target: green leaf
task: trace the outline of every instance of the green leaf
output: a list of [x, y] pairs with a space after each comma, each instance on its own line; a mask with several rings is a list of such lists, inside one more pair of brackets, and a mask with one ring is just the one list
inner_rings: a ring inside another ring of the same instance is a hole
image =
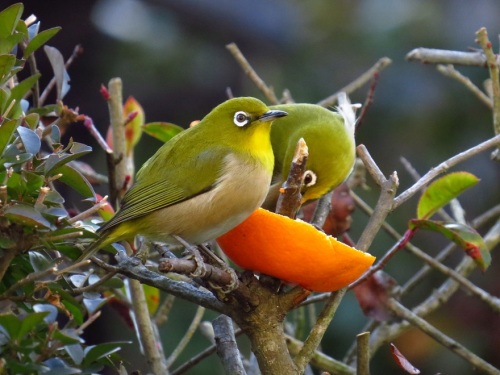
[[26, 152], [34, 155], [37, 154], [40, 150], [41, 145], [41, 141], [37, 134], [32, 130], [28, 128], [20, 126], [17, 130], [23, 144]]
[[475, 185], [479, 180], [477, 177], [467, 172], [454, 172], [440, 178], [431, 183], [423, 193], [419, 201], [417, 208], [417, 219], [429, 219], [433, 214], [446, 205], [468, 188]]
[[22, 339], [27, 333], [33, 331], [37, 326], [43, 322], [45, 317], [50, 313], [47, 312], [34, 312], [36, 313], [31, 313], [24, 317], [24, 318], [21, 323], [21, 326], [18, 332], [18, 339]]
[[5, 331], [8, 335], [11, 340], [15, 340], [18, 336], [21, 328], [21, 321], [12, 313], [7, 313], [5, 314], [0, 314], [0, 325]]
[[31, 114], [27, 114], [24, 118], [24, 120], [31, 130], [35, 130], [37, 128], [40, 118], [40, 117], [38, 114], [34, 113], [29, 113]]
[[53, 175], [54, 173], [53, 171], [58, 168], [77, 158], [82, 156], [92, 151], [91, 147], [80, 143], [74, 142], [70, 148], [70, 153], [51, 154], [43, 164], [44, 168], [44, 173], [47, 175]]
[[40, 189], [44, 184], [44, 177], [33, 173], [24, 171], [23, 174], [24, 178], [26, 182], [26, 188], [28, 193], [34, 196], [38, 193]]
[[56, 81], [57, 93], [57, 100], [62, 100], [69, 90], [71, 85], [69, 83], [70, 79], [65, 67], [64, 59], [62, 55], [56, 48], [49, 46], [44, 46], [44, 50], [49, 60], [53, 70]]
[[[8, 54], [3, 54], [1, 55], [0, 56], [0, 85], [2, 85], [10, 76], [12, 72], [14, 66], [16, 62], [16, 58], [14, 55]], [[1, 45], [0, 43], [0, 47], [1, 49]]]
[[0, 38], [5, 38], [11, 35], [14, 31], [22, 15], [24, 8], [23, 3], [16, 3], [7, 8], [0, 12]]
[[8, 207], [4, 210], [4, 214], [7, 219], [11, 221], [19, 224], [37, 228], [44, 228], [48, 229], [51, 228], [51, 223], [41, 215], [41, 213], [36, 210], [31, 206], [21, 204], [17, 204], [12, 206]]
[[16, 165], [22, 164], [29, 161], [33, 158], [33, 154], [29, 153], [22, 153], [20, 154], [7, 156], [1, 159], [1, 163], [3, 164], [5, 168], [9, 168]]
[[62, 177], [59, 178], [59, 180], [73, 189], [80, 194], [85, 198], [95, 198], [95, 194], [94, 190], [92, 186], [84, 176], [77, 170], [70, 166], [67, 164], [53, 171], [54, 174], [62, 174]]
[[27, 94], [39, 79], [41, 75], [41, 74], [37, 73], [28, 77], [11, 89], [11, 95], [9, 99], [11, 101], [15, 99], [19, 105], [21, 99]]
[[51, 304], [47, 303], [39, 303], [41, 304], [37, 304], [33, 305], [33, 310], [38, 313], [42, 313], [46, 314], [43, 319], [46, 324], [51, 324], [55, 322], [58, 316], [58, 311], [57, 307]]
[[472, 228], [466, 225], [457, 223], [446, 223], [428, 220], [419, 220], [415, 219], [410, 221], [410, 228], [418, 228], [430, 230], [440, 233], [464, 249], [466, 252], [474, 261], [478, 265], [482, 271], [485, 271], [489, 266], [491, 262], [491, 256], [486, 246], [482, 237]]
[[30, 263], [33, 268], [35, 272], [39, 272], [44, 271], [53, 266], [52, 262], [46, 257], [42, 254], [38, 252], [34, 251], [30, 251], [29, 253], [29, 257]]
[[29, 43], [24, 51], [23, 56], [25, 59], [34, 52], [46, 43], [61, 30], [61, 27], [55, 27], [50, 29], [45, 30], [37, 34]]
[[15, 119], [6, 122], [1, 125], [0, 130], [0, 155], [3, 155], [4, 151], [8, 144], [14, 132], [18, 126], [20, 122], [19, 119]]
[[[10, 96], [10, 90], [4, 87], [5, 88], [0, 88], [0, 113], [3, 113], [7, 106], [7, 101]], [[2, 122], [1, 120], [0, 123]]]
[[183, 128], [177, 125], [171, 123], [165, 122], [151, 122], [143, 125], [143, 130], [149, 135], [153, 137], [158, 139], [163, 142], [167, 142], [176, 135], [184, 130]]
[[121, 350], [121, 346], [124, 344], [130, 344], [130, 342], [110, 342], [108, 343], [104, 343], [92, 346], [85, 348], [85, 358], [82, 365], [82, 368], [85, 368], [90, 365], [97, 361], [110, 355], [111, 354]]
[[80, 342], [80, 339], [74, 330], [70, 330], [64, 329], [66, 330], [56, 330], [53, 335], [53, 339], [60, 341], [63, 345], [67, 345], [76, 344]]

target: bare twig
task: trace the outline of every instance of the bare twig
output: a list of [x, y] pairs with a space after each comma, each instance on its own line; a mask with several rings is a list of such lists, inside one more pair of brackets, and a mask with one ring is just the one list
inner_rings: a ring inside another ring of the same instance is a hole
[[478, 97], [481, 102], [491, 109], [493, 108], [493, 104], [491, 99], [467, 77], [463, 75], [458, 71], [454, 67], [454, 66], [450, 64], [446, 65], [438, 64], [436, 68], [441, 73], [447, 76], [456, 80], [461, 83], [467, 88], [476, 96]]
[[[315, 367], [324, 371], [326, 371], [332, 374], [341, 375], [355, 375], [355, 369], [338, 360], [332, 358], [326, 355], [320, 351], [316, 350], [310, 360], [310, 364]], [[297, 355], [302, 349], [304, 344], [299, 340], [289, 335], [286, 335], [287, 344], [289, 350], [292, 355]]]
[[221, 315], [212, 321], [215, 337], [215, 341], [217, 349], [217, 353], [225, 370], [226, 374], [242, 375], [246, 374], [236, 342], [232, 321], [227, 315]]
[[356, 375], [369, 375], [370, 373], [369, 367], [370, 355], [369, 341], [370, 333], [368, 332], [365, 332], [358, 334], [356, 338], [357, 342], [357, 368]]
[[154, 317], [154, 321], [157, 326], [159, 326], [167, 322], [170, 312], [173, 306], [175, 300], [175, 296], [168, 294], [156, 312]]
[[425, 186], [432, 180], [439, 175], [445, 172], [450, 168], [488, 149], [496, 146], [500, 144], [500, 135], [496, 135], [496, 136], [485, 141], [471, 148], [456, 155], [441, 163], [427, 172], [427, 173], [413, 185], [398, 196], [394, 200], [392, 207], [393, 210], [409, 199], [417, 192]]
[[342, 88], [335, 93], [324, 99], [318, 102], [317, 104], [324, 107], [332, 107], [337, 103], [339, 94], [343, 92], [350, 94], [360, 88], [368, 82], [372, 80], [374, 76], [378, 74], [393, 62], [387, 57], [383, 57], [376, 62], [372, 67], [362, 74], [352, 82]]
[[325, 332], [334, 316], [335, 313], [347, 289], [345, 288], [331, 294], [319, 316], [316, 323], [312, 329], [299, 353], [295, 358], [295, 363], [300, 373], [303, 373], [307, 365], [321, 341]]
[[[427, 64], [449, 64], [471, 66], [486, 67], [486, 57], [481, 51], [467, 52], [446, 50], [426, 48], [417, 48], [410, 51], [406, 56], [407, 61], [416, 61]], [[496, 61], [500, 62], [500, 59]]]
[[[481, 47], [486, 57], [487, 64], [491, 80], [491, 86], [493, 97], [493, 125], [495, 134], [500, 136], [500, 88], [499, 71], [497, 57], [494, 53], [492, 48], [492, 44], [489, 40], [486, 28], [483, 27], [476, 32], [476, 41]], [[500, 146], [493, 154], [493, 158], [498, 161], [500, 161]]]
[[179, 356], [188, 344], [199, 326], [205, 312], [205, 308], [199, 305], [191, 323], [187, 330], [185, 332], [183, 337], [178, 343], [176, 347], [172, 352], [170, 356], [167, 358], [166, 363], [167, 368], [170, 368], [175, 361]]
[[278, 197], [276, 208], [276, 212], [280, 214], [291, 218], [295, 218], [297, 212], [300, 207], [302, 197], [301, 190], [303, 183], [303, 178], [306, 167], [308, 155], [308, 149], [306, 143], [303, 138], [300, 138], [297, 144], [290, 168], [287, 180], [285, 181], [280, 189], [280, 193]]
[[245, 73], [260, 90], [265, 96], [271, 104], [278, 104], [279, 102], [275, 94], [273, 89], [266, 85], [266, 84], [259, 76], [239, 49], [235, 43], [231, 43], [225, 46], [230, 52], [242, 68]]
[[89, 217], [98, 211], [106, 205], [107, 205], [108, 198], [109, 197], [105, 196], [97, 203], [87, 210], [86, 210], [75, 216], [67, 220], [69, 224], [73, 224], [77, 222], [78, 221], [83, 220]]
[[437, 341], [469, 362], [476, 368], [481, 370], [489, 374], [498, 374], [500, 371], [476, 355], [454, 340], [449, 337], [403, 306], [391, 297], [388, 301], [388, 306], [393, 313], [400, 318], [406, 320], [426, 333]]

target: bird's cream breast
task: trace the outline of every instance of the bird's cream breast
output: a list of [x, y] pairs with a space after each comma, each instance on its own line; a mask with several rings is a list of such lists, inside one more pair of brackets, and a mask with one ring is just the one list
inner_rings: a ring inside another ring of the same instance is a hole
[[270, 185], [271, 175], [268, 170], [258, 163], [230, 153], [225, 158], [224, 166], [220, 177], [217, 181], [214, 188], [207, 192], [185, 201], [152, 213], [147, 229], [142, 227], [141, 234], [153, 240], [171, 242], [169, 235], [174, 234], [181, 236], [187, 241], [194, 244], [202, 243], [216, 238], [241, 223], [255, 210], [261, 205], [267, 194]]

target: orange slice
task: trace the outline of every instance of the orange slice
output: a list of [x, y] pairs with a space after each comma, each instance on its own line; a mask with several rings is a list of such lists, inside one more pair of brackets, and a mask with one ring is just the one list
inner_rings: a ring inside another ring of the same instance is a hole
[[361, 276], [373, 263], [376, 258], [371, 255], [353, 248], [317, 230], [311, 225], [305, 222], [293, 219], [259, 208], [242, 223], [217, 239], [222, 250], [239, 267], [256, 272], [269, 275], [290, 283], [297, 284], [309, 290], [320, 292], [334, 291], [343, 288]]

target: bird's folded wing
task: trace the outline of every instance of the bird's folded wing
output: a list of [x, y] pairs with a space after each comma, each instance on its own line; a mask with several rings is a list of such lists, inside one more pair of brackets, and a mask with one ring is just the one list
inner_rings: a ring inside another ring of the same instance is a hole
[[[172, 166], [168, 169], [150, 168], [150, 171], [142, 171], [142, 177], [125, 195], [122, 201], [120, 209], [113, 218], [100, 228], [101, 232], [109, 229], [123, 222], [141, 217], [160, 209], [179, 203], [211, 190], [215, 185], [223, 163], [222, 158], [215, 158], [211, 155], [200, 155], [188, 163], [181, 163], [179, 167]], [[145, 177], [149, 172], [149, 176]]]

